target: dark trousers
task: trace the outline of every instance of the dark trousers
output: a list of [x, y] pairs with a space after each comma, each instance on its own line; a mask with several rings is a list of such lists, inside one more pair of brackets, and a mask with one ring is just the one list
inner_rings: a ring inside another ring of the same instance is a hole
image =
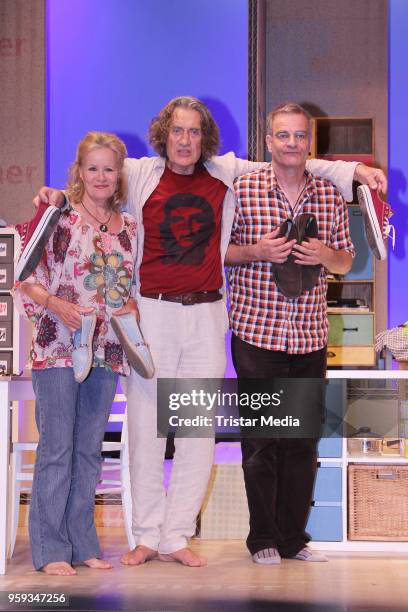
[[[306, 438], [302, 439], [276, 438], [247, 438], [241, 440], [243, 469], [250, 516], [250, 530], [247, 540], [248, 549], [252, 554], [269, 547], [276, 547], [282, 557], [294, 557], [310, 539], [305, 530], [311, 502], [317, 467], [317, 447], [318, 439]], [[308, 354], [294, 355], [279, 351], [272, 351], [260, 348], [245, 342], [233, 335], [232, 340], [232, 359], [239, 378], [324, 378], [326, 370], [326, 348]]]

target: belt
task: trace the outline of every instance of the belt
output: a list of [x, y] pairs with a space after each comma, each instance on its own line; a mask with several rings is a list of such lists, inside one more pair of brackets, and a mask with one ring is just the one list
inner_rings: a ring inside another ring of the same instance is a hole
[[218, 291], [203, 291], [199, 292], [196, 292], [179, 295], [175, 295], [159, 293], [141, 293], [142, 297], [166, 301], [179, 303], [183, 305], [191, 305], [210, 302], [214, 302], [222, 299], [222, 294]]

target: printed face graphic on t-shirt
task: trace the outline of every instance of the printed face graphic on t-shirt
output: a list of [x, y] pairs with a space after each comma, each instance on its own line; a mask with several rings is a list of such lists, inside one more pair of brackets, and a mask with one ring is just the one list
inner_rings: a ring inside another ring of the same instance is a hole
[[162, 262], [166, 264], [175, 263], [183, 265], [200, 265], [204, 260], [206, 248], [215, 229], [214, 213], [212, 207], [203, 197], [192, 194], [181, 193], [171, 196], [166, 202], [164, 210], [164, 219], [160, 225], [160, 231], [161, 243], [165, 253], [162, 257]]

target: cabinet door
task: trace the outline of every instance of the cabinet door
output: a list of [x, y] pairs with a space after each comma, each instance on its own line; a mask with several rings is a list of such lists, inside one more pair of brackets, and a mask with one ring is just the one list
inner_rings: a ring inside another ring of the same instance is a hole
[[349, 366], [353, 367], [358, 366], [374, 366], [376, 362], [376, 354], [373, 345], [369, 346], [332, 346], [328, 345], [327, 362], [328, 366]]
[[320, 502], [324, 504], [326, 502], [341, 502], [342, 498], [342, 468], [337, 466], [320, 466], [317, 471], [316, 479], [314, 487], [313, 498], [313, 502]]
[[9, 321], [13, 321], [13, 301], [11, 295], [7, 294], [0, 294], [0, 322]]
[[369, 345], [373, 344], [373, 329], [374, 323], [372, 314], [328, 314], [329, 324], [329, 333], [328, 344], [331, 346], [356, 345]]
[[0, 263], [0, 291], [9, 291], [12, 289], [14, 282], [14, 270], [13, 263]]
[[0, 264], [8, 263], [12, 264], [14, 257], [14, 235], [10, 234], [0, 233]]
[[340, 505], [338, 506], [313, 506], [311, 509], [308, 521], [306, 528], [306, 532], [311, 536], [312, 540], [321, 541], [342, 541], [342, 509]]

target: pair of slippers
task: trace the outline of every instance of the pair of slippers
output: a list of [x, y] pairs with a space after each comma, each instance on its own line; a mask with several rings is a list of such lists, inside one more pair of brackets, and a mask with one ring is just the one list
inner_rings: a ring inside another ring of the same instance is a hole
[[[139, 325], [132, 313], [128, 313], [120, 315], [113, 315], [111, 318], [112, 327], [133, 369], [141, 376], [145, 378], [152, 378], [154, 374], [154, 366], [148, 344], [145, 341]], [[73, 343], [74, 347], [72, 355], [74, 375], [76, 382], [81, 383], [87, 378], [93, 363], [93, 353], [92, 344], [96, 323], [96, 316], [94, 313], [81, 315], [81, 327], [73, 334]]]
[[[320, 275], [321, 264], [305, 266], [295, 263], [296, 255], [291, 252], [287, 259], [284, 263], [273, 263], [274, 278], [277, 286], [286, 297], [293, 299], [299, 297], [303, 292], [311, 290], [317, 283]], [[318, 228], [316, 219], [314, 215], [310, 213], [301, 213], [294, 220], [288, 219], [282, 223], [277, 237], [285, 237], [289, 240], [295, 239], [298, 244], [311, 238], [318, 238]]]

